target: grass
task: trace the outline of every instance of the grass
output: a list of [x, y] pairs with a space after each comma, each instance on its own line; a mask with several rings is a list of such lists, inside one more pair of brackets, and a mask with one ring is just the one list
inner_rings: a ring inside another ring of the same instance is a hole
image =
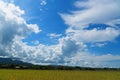
[[62, 70], [63, 71], [57, 70], [7, 70], [3, 69], [5, 70], [0, 70], [0, 80], [120, 80], [120, 71], [72, 71], [68, 70], [70, 71]]

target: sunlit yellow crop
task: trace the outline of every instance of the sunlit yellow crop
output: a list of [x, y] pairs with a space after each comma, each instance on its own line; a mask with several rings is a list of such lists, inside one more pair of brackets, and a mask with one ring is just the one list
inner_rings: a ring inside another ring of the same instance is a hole
[[0, 80], [120, 80], [120, 71], [75, 71], [73, 70], [74, 71], [67, 70], [69, 71], [65, 70], [0, 70]]

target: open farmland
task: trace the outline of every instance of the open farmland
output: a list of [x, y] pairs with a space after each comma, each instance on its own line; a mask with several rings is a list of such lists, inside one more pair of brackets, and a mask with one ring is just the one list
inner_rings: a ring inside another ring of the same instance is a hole
[[13, 70], [1, 69], [0, 72], [0, 80], [120, 80], [120, 71], [83, 71], [67, 70]]

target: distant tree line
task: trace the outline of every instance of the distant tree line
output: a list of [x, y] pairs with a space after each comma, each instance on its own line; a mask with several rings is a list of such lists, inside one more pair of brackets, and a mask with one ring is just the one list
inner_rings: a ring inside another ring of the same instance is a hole
[[55, 65], [40, 65], [26, 64], [0, 64], [0, 69], [30, 69], [43, 70], [93, 70], [91, 71], [98, 70], [120, 70], [120, 68], [97, 68], [85, 67], [73, 66], [69, 66]]

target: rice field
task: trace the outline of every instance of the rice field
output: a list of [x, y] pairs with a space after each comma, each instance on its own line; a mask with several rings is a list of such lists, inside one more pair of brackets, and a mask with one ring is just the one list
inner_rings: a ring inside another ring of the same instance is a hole
[[70, 70], [72, 71], [68, 70], [10, 70], [4, 69], [2, 70], [1, 68], [0, 73], [0, 80], [120, 80], [120, 71], [78, 71], [72, 70], [74, 71]]

